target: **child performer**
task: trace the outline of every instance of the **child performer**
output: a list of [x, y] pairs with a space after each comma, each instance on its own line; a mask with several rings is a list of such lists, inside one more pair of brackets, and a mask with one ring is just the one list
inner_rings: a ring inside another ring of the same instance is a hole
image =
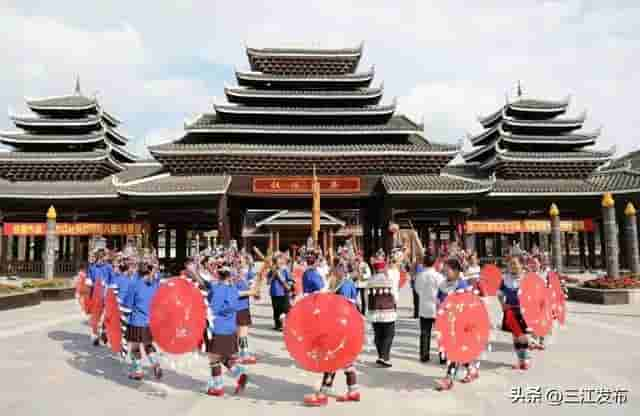
[[236, 321], [238, 328], [239, 354], [240, 364], [256, 364], [257, 361], [255, 356], [251, 355], [249, 351], [248, 338], [249, 327], [252, 323], [250, 309], [250, 296], [255, 293], [249, 290], [255, 278], [255, 273], [251, 270], [249, 259], [245, 256], [241, 256], [238, 270], [235, 281], [235, 285], [240, 295], [237, 305], [236, 312]]
[[140, 267], [138, 279], [133, 280], [128, 290], [126, 305], [131, 311], [129, 318], [128, 327], [126, 333], [126, 337], [129, 341], [129, 350], [131, 354], [131, 363], [130, 367], [129, 378], [133, 379], [140, 380], [145, 376], [141, 364], [141, 347], [144, 347], [146, 355], [152, 367], [155, 378], [158, 379], [162, 378], [162, 370], [156, 355], [156, 351], [152, 343], [153, 341], [152, 334], [149, 327], [150, 319], [150, 309], [152, 300], [159, 287], [160, 283], [159, 279], [155, 278], [155, 271], [153, 266], [149, 264], [144, 264]]
[[518, 294], [521, 279], [524, 273], [520, 259], [515, 256], [510, 259], [510, 271], [504, 275], [498, 294], [498, 298], [504, 312], [502, 329], [512, 333], [514, 348], [518, 362], [512, 366], [514, 369], [527, 370], [530, 366], [530, 356], [528, 351], [529, 345], [529, 338], [525, 331], [527, 327], [522, 315], [520, 308]]
[[[335, 272], [335, 283], [336, 287], [333, 291], [337, 294], [343, 296], [356, 307], [358, 296], [357, 288], [347, 273], [347, 270], [343, 267], [336, 267]], [[333, 384], [336, 374], [335, 372], [324, 372], [321, 386], [318, 392], [304, 397], [304, 404], [308, 406], [326, 406], [328, 403], [328, 397], [332, 392]], [[321, 275], [314, 269], [315, 259], [312, 255], [306, 260], [310, 266], [305, 272], [303, 280], [303, 290], [305, 294], [310, 294], [322, 291], [325, 287]], [[360, 401], [360, 394], [358, 390], [356, 372], [352, 363], [344, 368], [348, 390], [346, 394], [336, 397], [337, 402]]]
[[[468, 283], [463, 277], [462, 265], [457, 258], [452, 258], [446, 261], [446, 280], [438, 291], [438, 298], [440, 306], [444, 303], [448, 295], [457, 291], [471, 289]], [[467, 370], [467, 374], [462, 382], [471, 382], [479, 377], [478, 369], [474, 366], [470, 366], [469, 363], [464, 363], [448, 362], [446, 373], [446, 377], [436, 381], [437, 384], [436, 389], [440, 391], [449, 390], [453, 388], [455, 375], [458, 369], [463, 365]], [[443, 358], [441, 354], [441, 363]]]
[[398, 285], [397, 278], [395, 281], [385, 273], [386, 264], [383, 255], [375, 259], [373, 265], [375, 272], [369, 280], [367, 288], [368, 294], [368, 298], [367, 302], [368, 306], [367, 316], [372, 325], [374, 333], [374, 340], [378, 356], [376, 362], [379, 367], [388, 368], [393, 366], [390, 360], [390, 352], [395, 334], [395, 323], [397, 319]]
[[[134, 282], [133, 277], [133, 272], [128, 263], [128, 259], [125, 258], [121, 260], [117, 266], [117, 270], [112, 279], [112, 283], [110, 287], [114, 290], [121, 312], [122, 325], [126, 328], [131, 310], [126, 305], [127, 298], [129, 289]], [[126, 336], [126, 331], [123, 332], [121, 351], [121, 356], [126, 359], [128, 355], [128, 342]]]
[[248, 380], [245, 368], [235, 362], [234, 357], [238, 349], [236, 315], [236, 307], [239, 297], [238, 290], [231, 280], [231, 275], [229, 267], [223, 266], [218, 271], [218, 282], [209, 283], [209, 306], [214, 317], [213, 339], [207, 344], [207, 349], [211, 371], [211, 377], [208, 383], [207, 395], [220, 397], [224, 395], [222, 372], [222, 364], [226, 367], [236, 380], [235, 394], [237, 394], [244, 390]]

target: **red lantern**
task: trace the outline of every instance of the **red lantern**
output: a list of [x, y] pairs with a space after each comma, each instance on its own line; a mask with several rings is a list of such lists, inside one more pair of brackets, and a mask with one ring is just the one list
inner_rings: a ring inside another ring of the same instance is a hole
[[440, 335], [439, 341], [440, 347], [446, 354], [449, 360], [460, 363], [468, 363], [478, 358], [485, 349], [489, 338], [490, 319], [485, 304], [478, 296], [470, 292], [449, 294], [437, 313], [436, 328]]
[[104, 286], [101, 279], [96, 279], [93, 287], [93, 291], [91, 301], [91, 308], [90, 325], [95, 336], [97, 336], [99, 332], [99, 327], [102, 315], [104, 308]]
[[556, 272], [550, 271], [548, 277], [549, 288], [551, 289], [551, 309], [554, 320], [555, 318], [562, 325], [564, 325], [566, 321], [566, 304], [565, 295], [561, 285], [560, 278]]
[[330, 293], [316, 293], [305, 297], [300, 301], [296, 303], [287, 315], [285, 323], [284, 336], [286, 347], [293, 359], [304, 369], [315, 372], [334, 372], [351, 364], [362, 350], [364, 339], [364, 322], [363, 318], [354, 305], [341, 296]]
[[150, 329], [156, 344], [164, 351], [174, 354], [181, 354], [193, 351], [199, 346], [202, 340], [206, 323], [206, 307], [201, 293], [191, 282], [179, 277], [174, 277], [164, 284], [160, 286], [153, 298], [150, 310]]
[[550, 290], [545, 286], [544, 281], [540, 276], [532, 272], [528, 272], [520, 283], [519, 298], [522, 315], [527, 325], [536, 336], [544, 336], [548, 334], [551, 328], [552, 323], [551, 306], [550, 302], [551, 296]]
[[494, 264], [487, 264], [482, 267], [480, 274], [480, 280], [479, 285], [483, 293], [489, 296], [495, 296], [502, 282], [502, 273], [499, 267]]
[[122, 328], [120, 306], [114, 291], [112, 288], [108, 289], [105, 301], [105, 315], [104, 322], [109, 343], [111, 350], [115, 353], [120, 352], [122, 343]]

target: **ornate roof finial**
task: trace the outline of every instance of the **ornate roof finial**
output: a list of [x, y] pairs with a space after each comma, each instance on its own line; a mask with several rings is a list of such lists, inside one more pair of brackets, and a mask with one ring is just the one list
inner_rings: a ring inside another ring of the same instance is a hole
[[75, 95], [81, 95], [80, 78], [78, 73], [76, 76], [74, 91]]
[[628, 202], [628, 203], [625, 209], [624, 214], [627, 216], [635, 216], [636, 214], [636, 210], [632, 202]]
[[522, 89], [521, 82], [519, 79], [517, 82], [517, 95], [519, 98], [522, 97], [523, 93]]
[[609, 192], [608, 192], [604, 194], [602, 200], [602, 207], [606, 208], [610, 208], [614, 207], [615, 203], [611, 193]]
[[554, 203], [552, 203], [549, 210], [549, 214], [551, 217], [555, 217], [559, 216], [559, 210], [556, 204]]
[[46, 216], [47, 219], [50, 220], [55, 220], [57, 217], [57, 213], [53, 205], [51, 205], [48, 210]]

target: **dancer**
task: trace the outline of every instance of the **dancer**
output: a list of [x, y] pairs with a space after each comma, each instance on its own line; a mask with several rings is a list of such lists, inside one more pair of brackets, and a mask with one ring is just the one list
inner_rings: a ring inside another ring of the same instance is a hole
[[373, 327], [375, 343], [378, 355], [376, 362], [378, 366], [387, 368], [392, 366], [390, 359], [390, 352], [395, 334], [395, 322], [397, 318], [397, 311], [398, 292], [397, 288], [398, 282], [394, 282], [385, 272], [386, 265], [382, 257], [378, 257], [375, 261], [373, 265], [375, 272], [369, 280], [367, 288], [368, 294], [368, 308], [367, 316]]
[[224, 395], [224, 384], [222, 376], [222, 364], [226, 367], [236, 381], [235, 394], [239, 394], [246, 386], [248, 379], [245, 368], [234, 360], [234, 356], [238, 351], [236, 306], [239, 298], [238, 290], [231, 280], [231, 270], [225, 265], [218, 270], [218, 280], [214, 283], [208, 283], [209, 291], [209, 306], [214, 317], [213, 332], [213, 337], [207, 346], [211, 375], [208, 384], [207, 395], [220, 397]]
[[438, 297], [438, 290], [444, 282], [444, 277], [433, 268], [436, 261], [435, 256], [428, 254], [423, 257], [424, 268], [415, 276], [415, 290], [419, 297], [420, 335], [420, 342], [419, 357], [421, 362], [430, 362], [430, 348], [432, 328], [435, 321]]
[[256, 364], [257, 360], [249, 351], [249, 345], [248, 336], [249, 328], [252, 323], [250, 308], [250, 297], [255, 295], [255, 290], [250, 290], [251, 287], [255, 288], [254, 282], [255, 276], [250, 266], [250, 259], [246, 256], [240, 256], [240, 264], [235, 277], [235, 285], [239, 293], [239, 298], [236, 308], [236, 321], [238, 329], [239, 355], [239, 360], [241, 364]]
[[[97, 251], [95, 258], [95, 262], [89, 266], [88, 274], [88, 278], [86, 282], [90, 289], [91, 296], [93, 299], [93, 289], [95, 286], [97, 280], [100, 280], [104, 291], [96, 295], [103, 297], [103, 300], [107, 288], [110, 286], [114, 269], [106, 261], [106, 255], [104, 250], [101, 249]], [[107, 341], [106, 334], [103, 325], [103, 315], [99, 317], [97, 327], [97, 332], [92, 334], [92, 342], [94, 346], [99, 346], [100, 342], [106, 345]]]
[[521, 313], [518, 293], [520, 286], [521, 279], [524, 273], [522, 265], [519, 257], [515, 256], [510, 259], [510, 268], [509, 273], [506, 273], [498, 292], [498, 299], [504, 312], [502, 329], [512, 333], [514, 349], [517, 359], [517, 363], [512, 366], [515, 369], [528, 370], [530, 366], [529, 341], [529, 337], [526, 332], [527, 326]]
[[278, 331], [282, 331], [282, 320], [288, 312], [290, 308], [290, 299], [289, 294], [294, 282], [286, 267], [286, 261], [282, 255], [276, 255], [273, 259], [271, 269], [268, 274], [268, 278], [270, 282], [270, 293], [272, 302], [274, 326], [274, 330]]
[[[454, 257], [446, 261], [446, 279], [438, 290], [438, 294], [439, 306], [444, 303], [448, 295], [457, 291], [470, 289], [468, 282], [463, 279], [462, 271], [462, 266], [459, 260]], [[462, 382], [466, 383], [471, 382], [479, 377], [479, 370], [475, 366], [471, 366], [470, 363], [464, 363], [448, 362], [441, 352], [441, 364], [443, 360], [447, 363], [446, 377], [436, 381], [436, 389], [440, 391], [453, 389], [455, 375], [460, 367], [464, 367], [467, 373]]]
[[131, 364], [129, 370], [129, 378], [137, 380], [143, 380], [144, 374], [141, 363], [141, 347], [144, 347], [146, 355], [152, 368], [153, 373], [156, 379], [162, 378], [162, 371], [156, 354], [156, 350], [152, 343], [153, 339], [149, 326], [150, 322], [150, 309], [152, 300], [159, 287], [160, 281], [154, 277], [154, 267], [150, 264], [144, 264], [140, 266], [139, 274], [139, 278], [133, 282], [129, 288], [127, 298], [126, 305], [131, 311], [129, 318], [128, 327], [126, 333], [126, 339], [129, 340], [129, 350], [131, 354]]
[[[335, 287], [333, 291], [337, 294], [344, 297], [355, 306], [356, 306], [358, 296], [357, 289], [350, 277], [348, 268], [340, 267], [335, 268]], [[337, 372], [324, 372], [320, 389], [316, 392], [304, 397], [304, 404], [308, 406], [326, 406], [328, 403], [328, 396], [333, 394], [333, 383]], [[358, 388], [356, 371], [352, 363], [344, 368], [344, 373], [346, 378], [347, 392], [343, 395], [336, 396], [336, 401], [341, 402], [360, 401], [361, 396]], [[320, 274], [312, 268], [306, 270], [311, 272], [303, 278], [303, 290], [305, 294], [311, 294], [324, 290], [324, 283]], [[315, 258], [311, 255], [307, 260], [309, 264], [315, 264]]]

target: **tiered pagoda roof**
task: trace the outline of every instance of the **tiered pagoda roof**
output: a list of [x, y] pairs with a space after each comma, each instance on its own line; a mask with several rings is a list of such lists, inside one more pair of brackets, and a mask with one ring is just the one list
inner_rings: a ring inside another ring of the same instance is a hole
[[149, 147], [150, 152], [173, 175], [308, 175], [315, 168], [320, 175], [408, 175], [421, 173], [436, 174], [459, 152], [456, 146], [434, 143], [426, 139], [420, 126], [406, 117], [396, 114], [396, 102], [380, 103], [383, 87], [369, 87], [375, 71], [358, 73], [357, 69], [362, 53], [362, 45], [356, 48], [338, 49], [301, 49], [247, 48], [250, 72], [236, 71], [239, 87], [224, 87], [229, 103], [215, 103], [212, 110], [186, 122], [184, 135], [174, 142]]
[[574, 117], [564, 116], [569, 104], [569, 97], [563, 100], [544, 100], [524, 98], [519, 87], [517, 100], [507, 102], [502, 108], [490, 115], [478, 118], [485, 130], [478, 135], [468, 137], [475, 149], [463, 155], [466, 162], [477, 163], [490, 174], [495, 173], [498, 179], [535, 179], [552, 178], [583, 179], [587, 177], [612, 157], [614, 151], [594, 151], [588, 147], [594, 145], [600, 134], [600, 130], [589, 132], [580, 131], [586, 118], [586, 112]]
[[10, 113], [10, 119], [19, 130], [0, 132], [0, 143], [11, 146], [13, 151], [0, 153], [0, 178], [11, 181], [99, 181], [112, 174], [124, 170], [123, 164], [135, 161], [137, 157], [124, 148], [129, 139], [115, 129], [121, 121], [103, 110], [97, 100], [83, 95], [78, 80], [72, 95], [34, 99], [26, 99], [26, 104], [33, 113], [22, 115]]

